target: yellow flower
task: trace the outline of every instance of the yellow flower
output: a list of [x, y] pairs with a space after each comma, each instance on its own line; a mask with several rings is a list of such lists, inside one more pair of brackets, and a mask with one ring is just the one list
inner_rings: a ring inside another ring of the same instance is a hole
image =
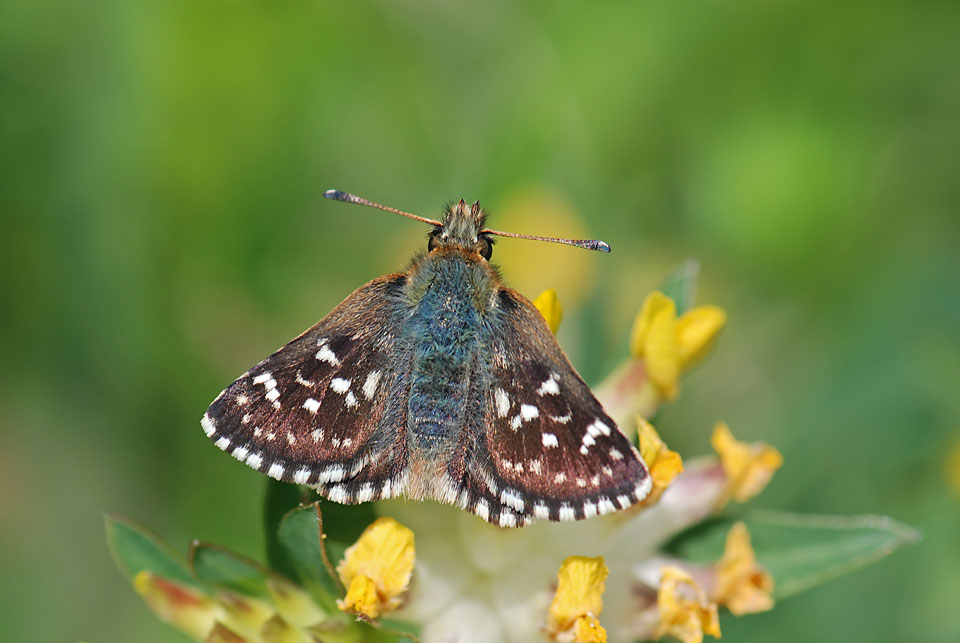
[[669, 566], [663, 568], [657, 598], [659, 622], [654, 633], [655, 639], [670, 635], [685, 643], [702, 643], [704, 633], [720, 639], [720, 631], [716, 604], [708, 601], [704, 592], [689, 574], [677, 567]]
[[701, 306], [692, 309], [684, 314], [677, 320], [676, 331], [681, 369], [686, 369], [703, 357], [712, 345], [714, 339], [726, 324], [726, 314], [724, 310], [715, 306]]
[[558, 573], [558, 584], [556, 593], [550, 605], [547, 629], [548, 636], [556, 640], [571, 640], [584, 643], [606, 643], [606, 633], [597, 620], [603, 608], [602, 597], [609, 572], [602, 557], [593, 558], [578, 556], [570, 556], [564, 560]]
[[733, 436], [725, 422], [718, 422], [715, 426], [711, 439], [711, 444], [720, 457], [723, 470], [727, 480], [726, 486], [718, 501], [718, 506], [723, 506], [731, 499], [741, 502], [745, 502], [762, 491], [783, 461], [781, 454], [774, 448], [762, 442], [750, 443], [739, 442]]
[[549, 289], [542, 292], [533, 302], [544, 318], [553, 333], [556, 334], [562, 320], [563, 314], [563, 310], [558, 300], [557, 293], [555, 289]]
[[338, 566], [337, 571], [348, 590], [345, 599], [338, 601], [338, 606], [342, 611], [349, 612], [371, 619], [377, 618], [380, 614], [396, 610], [402, 602], [401, 596], [408, 588], [415, 560], [414, 535], [412, 531], [391, 518], [384, 517], [377, 520], [367, 528], [356, 543], [346, 550], [344, 558]]
[[181, 630], [193, 639], [202, 640], [212, 631], [220, 610], [211, 598], [188, 586], [171, 581], [147, 571], [140, 571], [133, 579], [134, 588], [143, 598], [153, 612], [162, 620]]
[[652, 479], [652, 489], [639, 506], [649, 506], [657, 502], [660, 496], [678, 474], [683, 471], [683, 464], [679, 454], [668, 449], [652, 425], [642, 417], [637, 418], [639, 441], [639, 448], [641, 456], [648, 468]]
[[641, 311], [635, 319], [630, 338], [630, 349], [634, 357], [644, 359], [648, 376], [654, 385], [665, 399], [672, 399], [677, 393], [679, 375], [708, 350], [716, 336], [726, 323], [726, 314], [721, 308], [710, 306], [697, 307], [685, 313], [678, 319], [674, 301], [659, 291], [654, 291], [645, 299]]
[[712, 598], [720, 605], [724, 605], [735, 615], [767, 611], [775, 605], [772, 596], [774, 581], [772, 575], [757, 564], [746, 525], [742, 522], [736, 522], [727, 535], [724, 554], [715, 566], [717, 579]]

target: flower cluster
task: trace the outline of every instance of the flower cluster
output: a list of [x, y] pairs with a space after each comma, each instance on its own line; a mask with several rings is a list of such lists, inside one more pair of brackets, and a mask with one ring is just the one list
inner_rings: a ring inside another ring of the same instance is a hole
[[[537, 523], [521, 529], [501, 529], [447, 505], [386, 500], [375, 504], [376, 517], [353, 542], [343, 543], [337, 567], [331, 564], [318, 502], [291, 510], [277, 528], [277, 540], [294, 564], [293, 580], [216, 548], [193, 544], [189, 571], [172, 574], [173, 562], [144, 564], [160, 547], [125, 523], [111, 523], [114, 554], [154, 613], [195, 640], [250, 642], [395, 640], [399, 637], [426, 641], [576, 641], [590, 643], [673, 637], [684, 642], [700, 642], [704, 635], [720, 637], [719, 608], [740, 615], [769, 610], [774, 606], [774, 578], [756, 556], [746, 521], [727, 521], [721, 544], [711, 558], [689, 557], [675, 546], [679, 535], [725, 510], [731, 502], [744, 503], [762, 491], [782, 462], [781, 454], [767, 444], [738, 441], [724, 422], [716, 423], [710, 442], [716, 454], [686, 460], [668, 447], [650, 421], [660, 404], [677, 397], [680, 375], [707, 353], [726, 321], [724, 310], [707, 306], [678, 312], [674, 299], [656, 291], [646, 298], [632, 326], [629, 359], [596, 389], [598, 398], [639, 450], [650, 471], [653, 487], [645, 501], [627, 510], [575, 523]], [[555, 333], [563, 315], [555, 292], [547, 291], [534, 301]]]

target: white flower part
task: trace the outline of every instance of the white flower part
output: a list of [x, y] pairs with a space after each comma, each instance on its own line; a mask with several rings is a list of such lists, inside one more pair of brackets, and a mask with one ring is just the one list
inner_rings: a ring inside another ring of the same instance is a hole
[[485, 643], [508, 640], [505, 636], [495, 609], [481, 598], [459, 600], [436, 618], [425, 624], [420, 633], [420, 640], [424, 643]]
[[[660, 560], [656, 550], [676, 532], [704, 518], [710, 512], [726, 481], [715, 457], [691, 462], [654, 506], [630, 516], [618, 512], [581, 521], [562, 523], [540, 521], [523, 528], [501, 529], [455, 507], [429, 502], [386, 500], [376, 502], [377, 513], [393, 517], [414, 531], [416, 538], [416, 563], [408, 601], [394, 616], [420, 624], [423, 643], [491, 641], [517, 642], [546, 641], [541, 631], [555, 587], [558, 569], [568, 555], [603, 556], [610, 573], [606, 583], [602, 621], [610, 641], [633, 640], [650, 634], [638, 617], [635, 588], [641, 583], [649, 583]], [[534, 511], [536, 503], [528, 503], [527, 510]]]

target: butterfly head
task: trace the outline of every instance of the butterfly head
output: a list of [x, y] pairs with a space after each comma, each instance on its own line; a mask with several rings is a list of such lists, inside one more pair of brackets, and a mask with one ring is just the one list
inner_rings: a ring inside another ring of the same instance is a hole
[[488, 261], [492, 254], [493, 241], [488, 232], [484, 230], [484, 225], [486, 214], [479, 206], [479, 202], [475, 202], [469, 207], [462, 198], [458, 203], [453, 204], [446, 209], [441, 223], [430, 232], [428, 246], [429, 251], [447, 248], [457, 248], [472, 253], [477, 253]]

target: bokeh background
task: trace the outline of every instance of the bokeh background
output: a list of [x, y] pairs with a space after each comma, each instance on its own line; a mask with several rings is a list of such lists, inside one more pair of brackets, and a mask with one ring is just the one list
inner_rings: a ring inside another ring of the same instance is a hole
[[771, 613], [721, 621], [726, 641], [955, 641], [960, 639], [960, 295], [960, 180], [960, 5], [951, 2], [611, 3], [281, 2], [16, 0], [0, 5], [0, 262], [0, 362], [0, 640], [9, 641], [159, 642], [183, 640], [153, 617], [114, 567], [103, 541], [102, 511], [122, 511], [157, 528], [181, 549], [195, 536], [259, 557], [262, 544], [259, 516], [264, 479], [209, 445], [198, 419], [215, 394], [247, 368], [318, 319], [356, 286], [399, 268], [425, 244], [425, 228], [405, 219], [321, 199], [334, 186], [431, 217], [450, 199], [478, 199], [492, 211], [491, 226], [520, 232], [600, 236], [615, 248], [610, 256], [514, 240], [501, 240], [494, 253], [509, 281], [530, 297], [555, 286], [568, 313], [559, 338], [587, 379], [595, 381], [625, 352], [627, 328], [645, 293], [687, 256], [702, 260], [700, 302], [725, 306], [730, 322], [710, 359], [686, 379], [679, 399], [663, 411], [658, 425], [667, 441], [687, 456], [704, 452], [714, 420], [726, 419], [740, 437], [765, 440], [781, 448], [786, 463], [756, 505], [813, 512], [886, 514], [922, 529], [925, 541], [858, 573], [782, 603]]

